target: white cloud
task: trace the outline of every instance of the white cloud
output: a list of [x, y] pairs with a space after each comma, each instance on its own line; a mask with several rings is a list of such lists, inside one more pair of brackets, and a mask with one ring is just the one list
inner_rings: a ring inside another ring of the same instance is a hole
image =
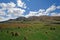
[[18, 8], [11, 8], [9, 9], [8, 10], [8, 14], [12, 14], [16, 15], [16, 14], [20, 15], [24, 13], [25, 11], [25, 10]]
[[11, 2], [9, 3], [0, 3], [0, 8], [1, 6], [0, 11], [0, 22], [3, 21], [5, 21], [11, 19], [15, 19], [21, 16], [23, 16], [23, 15], [25, 11], [24, 9], [18, 8], [17, 7], [15, 3]]
[[16, 4], [12, 2], [8, 3], [0, 3], [0, 7], [5, 8], [12, 8], [16, 6]]
[[8, 15], [13, 15], [15, 17], [11, 18], [12, 19], [22, 16], [25, 11], [25, 10], [18, 8], [12, 8], [8, 10]]
[[16, 5], [16, 4], [12, 2], [8, 3], [7, 4], [7, 5], [9, 8], [17, 6]]
[[44, 13], [46, 11], [43, 9], [38, 10], [40, 11], [30, 11], [29, 14], [25, 15], [26, 18], [27, 16], [27, 18], [31, 16], [37, 16], [48, 15]]
[[45, 9], [41, 9], [37, 12], [45, 12]]
[[45, 12], [45, 10], [43, 9], [41, 9], [37, 12], [39, 13], [35, 16], [39, 16], [46, 15]]
[[4, 16], [6, 13], [5, 14], [4, 10], [0, 10], [0, 16]]
[[9, 20], [9, 18], [5, 18], [0, 16], [0, 22]]
[[17, 6], [23, 8], [27, 8], [26, 4], [23, 2], [21, 1], [23, 0], [17, 0]]
[[47, 15], [46, 13], [45, 15], [45, 10], [43, 9], [38, 10], [40, 11], [30, 11], [29, 14], [24, 17], [36, 16], [40, 16]]
[[49, 16], [53, 16], [51, 15], [56, 16], [60, 16], [60, 13], [50, 13], [52, 12], [56, 10], [56, 9], [60, 9], [60, 6], [58, 6], [52, 5], [52, 6], [46, 9], [47, 10], [41, 9], [40, 10], [40, 11], [38, 15], [39, 16], [43, 15], [47, 15], [52, 14]]
[[[49, 15], [50, 14], [52, 14], [49, 16], [60, 16], [60, 13], [55, 13], [52, 11], [55, 11], [56, 9], [60, 9], [60, 6], [58, 6], [52, 5], [52, 6], [47, 9], [46, 9], [45, 13]], [[54, 13], [52, 13], [50, 12], [52, 12]]]
[[[51, 16], [60, 16], [60, 13], [54, 13], [53, 11], [55, 11], [56, 9], [60, 9], [60, 6], [55, 6], [55, 5], [53, 5], [45, 10], [45, 9], [41, 9], [37, 11], [30, 11], [29, 14], [26, 15], [23, 15], [25, 11], [24, 9], [27, 7], [25, 3], [20, 0], [17, 0], [17, 4], [14, 3], [12, 2], [9, 3], [0, 3], [0, 6], [1, 8], [0, 8], [0, 23], [1, 21], [5, 21], [10, 19], [15, 19], [21, 16], [23, 16], [27, 18], [31, 16], [42, 16], [42, 15], [49, 15], [49, 13], [51, 13]], [[51, 13], [52, 11], [53, 13]], [[6, 17], [4, 17], [5, 15]], [[21, 8], [18, 7], [21, 7]], [[22, 8], [22, 9], [21, 9]]]
[[51, 13], [51, 16], [60, 16], [60, 13]]
[[60, 9], [60, 6], [57, 6], [57, 9]]
[[55, 10], [56, 10], [56, 6], [54, 5], [53, 5], [47, 9], [46, 8], [46, 12], [44, 13], [49, 13]]
[[26, 18], [28, 18], [28, 17], [37, 15], [38, 12], [32, 11], [30, 11], [29, 14], [25, 15]]
[[48, 8], [45, 10], [46, 9], [41, 9], [38, 11], [30, 11], [29, 14], [25, 15], [25, 17], [36, 16], [40, 16], [47, 15], [47, 17], [50, 13], [52, 15], [50, 16], [54, 15], [52, 16], [60, 16], [60, 13], [51, 13], [52, 12], [56, 10], [56, 9], [60, 9], [60, 6], [58, 6], [52, 5], [52, 6]]

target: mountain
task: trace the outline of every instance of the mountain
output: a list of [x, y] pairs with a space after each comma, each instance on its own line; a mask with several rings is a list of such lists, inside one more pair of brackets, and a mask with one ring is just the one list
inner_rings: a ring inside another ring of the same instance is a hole
[[12, 22], [19, 21], [60, 21], [60, 16], [38, 16], [40, 17], [36, 16], [32, 16], [28, 18], [22, 17], [20, 17], [16, 19], [11, 19], [7, 21], [1, 22], [0, 23]]
[[46, 21], [51, 20], [56, 21], [60, 21], [60, 16], [38, 16], [40, 17], [36, 16], [32, 16], [28, 18], [28, 20], [33, 21]]

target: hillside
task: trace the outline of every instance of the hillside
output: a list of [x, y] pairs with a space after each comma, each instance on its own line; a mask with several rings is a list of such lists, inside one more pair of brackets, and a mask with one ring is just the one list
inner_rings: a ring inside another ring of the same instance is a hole
[[11, 19], [7, 21], [1, 22], [0, 23], [8, 22], [19, 21], [60, 21], [60, 16], [38, 16], [40, 17], [36, 16], [32, 16], [28, 18], [22, 17], [20, 17], [16, 19]]
[[60, 40], [60, 17], [59, 16], [55, 17], [57, 16], [50, 17], [52, 16], [42, 16], [38, 17], [34, 16], [33, 17], [29, 17], [29, 18], [22, 17], [15, 19], [11, 20], [13, 19], [3, 22], [0, 22], [0, 40]]

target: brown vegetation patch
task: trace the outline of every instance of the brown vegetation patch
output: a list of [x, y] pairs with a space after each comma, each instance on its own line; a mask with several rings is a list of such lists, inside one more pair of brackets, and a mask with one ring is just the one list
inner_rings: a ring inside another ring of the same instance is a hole
[[0, 25], [0, 29], [1, 27], [4, 28], [15, 27], [19, 27], [17, 26], [22, 27], [26, 27], [30, 26], [30, 24], [26, 24], [20, 23], [5, 23], [7, 24], [3, 23], [1, 24]]

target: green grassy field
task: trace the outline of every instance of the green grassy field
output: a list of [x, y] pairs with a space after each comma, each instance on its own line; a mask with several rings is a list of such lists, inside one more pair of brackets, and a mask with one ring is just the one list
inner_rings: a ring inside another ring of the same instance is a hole
[[[15, 27], [12, 27], [10, 26], [6, 28], [0, 28], [0, 40], [60, 40], [60, 25], [58, 24], [53, 24], [46, 22], [48, 23], [37, 21], [32, 22], [34, 21], [29, 21], [31, 22], [27, 22], [19, 23], [19, 26]], [[20, 26], [20, 24], [23, 24], [23, 26]], [[26, 24], [29, 24], [28, 27]], [[2, 23], [2, 25], [3, 25], [3, 24]], [[25, 24], [25, 27], [24, 25]]]

